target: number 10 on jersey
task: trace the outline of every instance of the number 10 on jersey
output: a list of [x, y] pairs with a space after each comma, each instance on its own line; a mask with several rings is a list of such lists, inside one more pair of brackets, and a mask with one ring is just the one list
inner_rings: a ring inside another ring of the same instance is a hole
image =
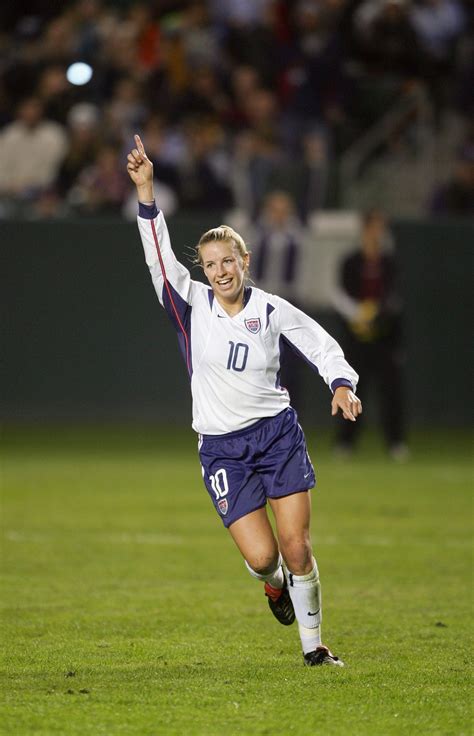
[[247, 363], [249, 348], [247, 344], [243, 343], [235, 343], [229, 340], [229, 346], [230, 346], [227, 364], [227, 369], [237, 371], [235, 372], [240, 372], [244, 371]]

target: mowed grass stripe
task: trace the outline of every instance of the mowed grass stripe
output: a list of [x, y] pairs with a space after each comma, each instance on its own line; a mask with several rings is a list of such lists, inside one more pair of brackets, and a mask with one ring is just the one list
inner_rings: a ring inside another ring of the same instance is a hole
[[359, 454], [350, 462], [333, 461], [327, 436], [309, 436], [309, 448], [318, 473], [318, 490], [314, 492], [314, 540], [323, 583], [325, 640], [348, 665], [341, 671], [304, 669], [295, 628], [283, 629], [271, 616], [259, 585], [246, 574], [242, 561], [215, 514], [202, 484], [194, 436], [190, 431], [113, 428], [7, 431], [3, 443], [2, 618], [4, 653], [0, 734], [138, 735], [230, 734], [361, 734], [471, 734], [470, 683], [471, 468], [468, 442], [462, 432], [415, 435], [412, 460], [402, 467], [389, 463], [376, 438], [366, 438]]

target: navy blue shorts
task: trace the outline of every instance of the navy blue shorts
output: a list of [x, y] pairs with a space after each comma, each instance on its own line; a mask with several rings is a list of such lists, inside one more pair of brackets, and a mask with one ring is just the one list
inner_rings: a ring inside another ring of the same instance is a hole
[[226, 528], [240, 518], [265, 505], [267, 498], [278, 498], [310, 489], [315, 485], [315, 476], [313, 467], [307, 451], [305, 438], [294, 410], [289, 407], [274, 417], [261, 419], [246, 429], [222, 435], [201, 435], [199, 451], [204, 482], [216, 509]]

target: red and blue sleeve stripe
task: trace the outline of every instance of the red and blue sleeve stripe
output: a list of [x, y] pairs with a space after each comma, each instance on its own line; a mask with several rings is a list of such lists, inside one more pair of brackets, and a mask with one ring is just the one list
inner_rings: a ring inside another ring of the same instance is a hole
[[192, 308], [178, 293], [168, 280], [154, 221], [159, 212], [155, 203], [148, 205], [139, 202], [139, 216], [149, 220], [163, 278], [164, 282], [162, 295], [164, 308], [174, 325], [178, 335], [178, 341], [180, 349], [185, 361], [189, 376], [192, 377], [191, 334], [191, 314]]

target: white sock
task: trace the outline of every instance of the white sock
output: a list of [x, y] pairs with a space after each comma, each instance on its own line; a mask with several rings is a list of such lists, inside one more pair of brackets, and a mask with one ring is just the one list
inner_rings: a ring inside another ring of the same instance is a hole
[[314, 651], [317, 647], [321, 645], [321, 627], [319, 626], [309, 629], [302, 625], [298, 623], [299, 633], [302, 645], [302, 649], [304, 654]]
[[321, 644], [321, 632], [320, 627], [322, 618], [321, 599], [321, 591], [318, 568], [315, 560], [313, 559], [313, 568], [308, 574], [298, 576], [288, 571], [289, 594], [292, 601], [298, 623], [300, 636], [304, 653], [312, 651]]
[[284, 585], [285, 579], [282, 564], [282, 559], [281, 554], [279, 554], [277, 563], [275, 569], [271, 572], [267, 574], [260, 574], [253, 569], [245, 559], [245, 564], [248, 570], [253, 577], [261, 581], [268, 582], [272, 587], [281, 589]]

